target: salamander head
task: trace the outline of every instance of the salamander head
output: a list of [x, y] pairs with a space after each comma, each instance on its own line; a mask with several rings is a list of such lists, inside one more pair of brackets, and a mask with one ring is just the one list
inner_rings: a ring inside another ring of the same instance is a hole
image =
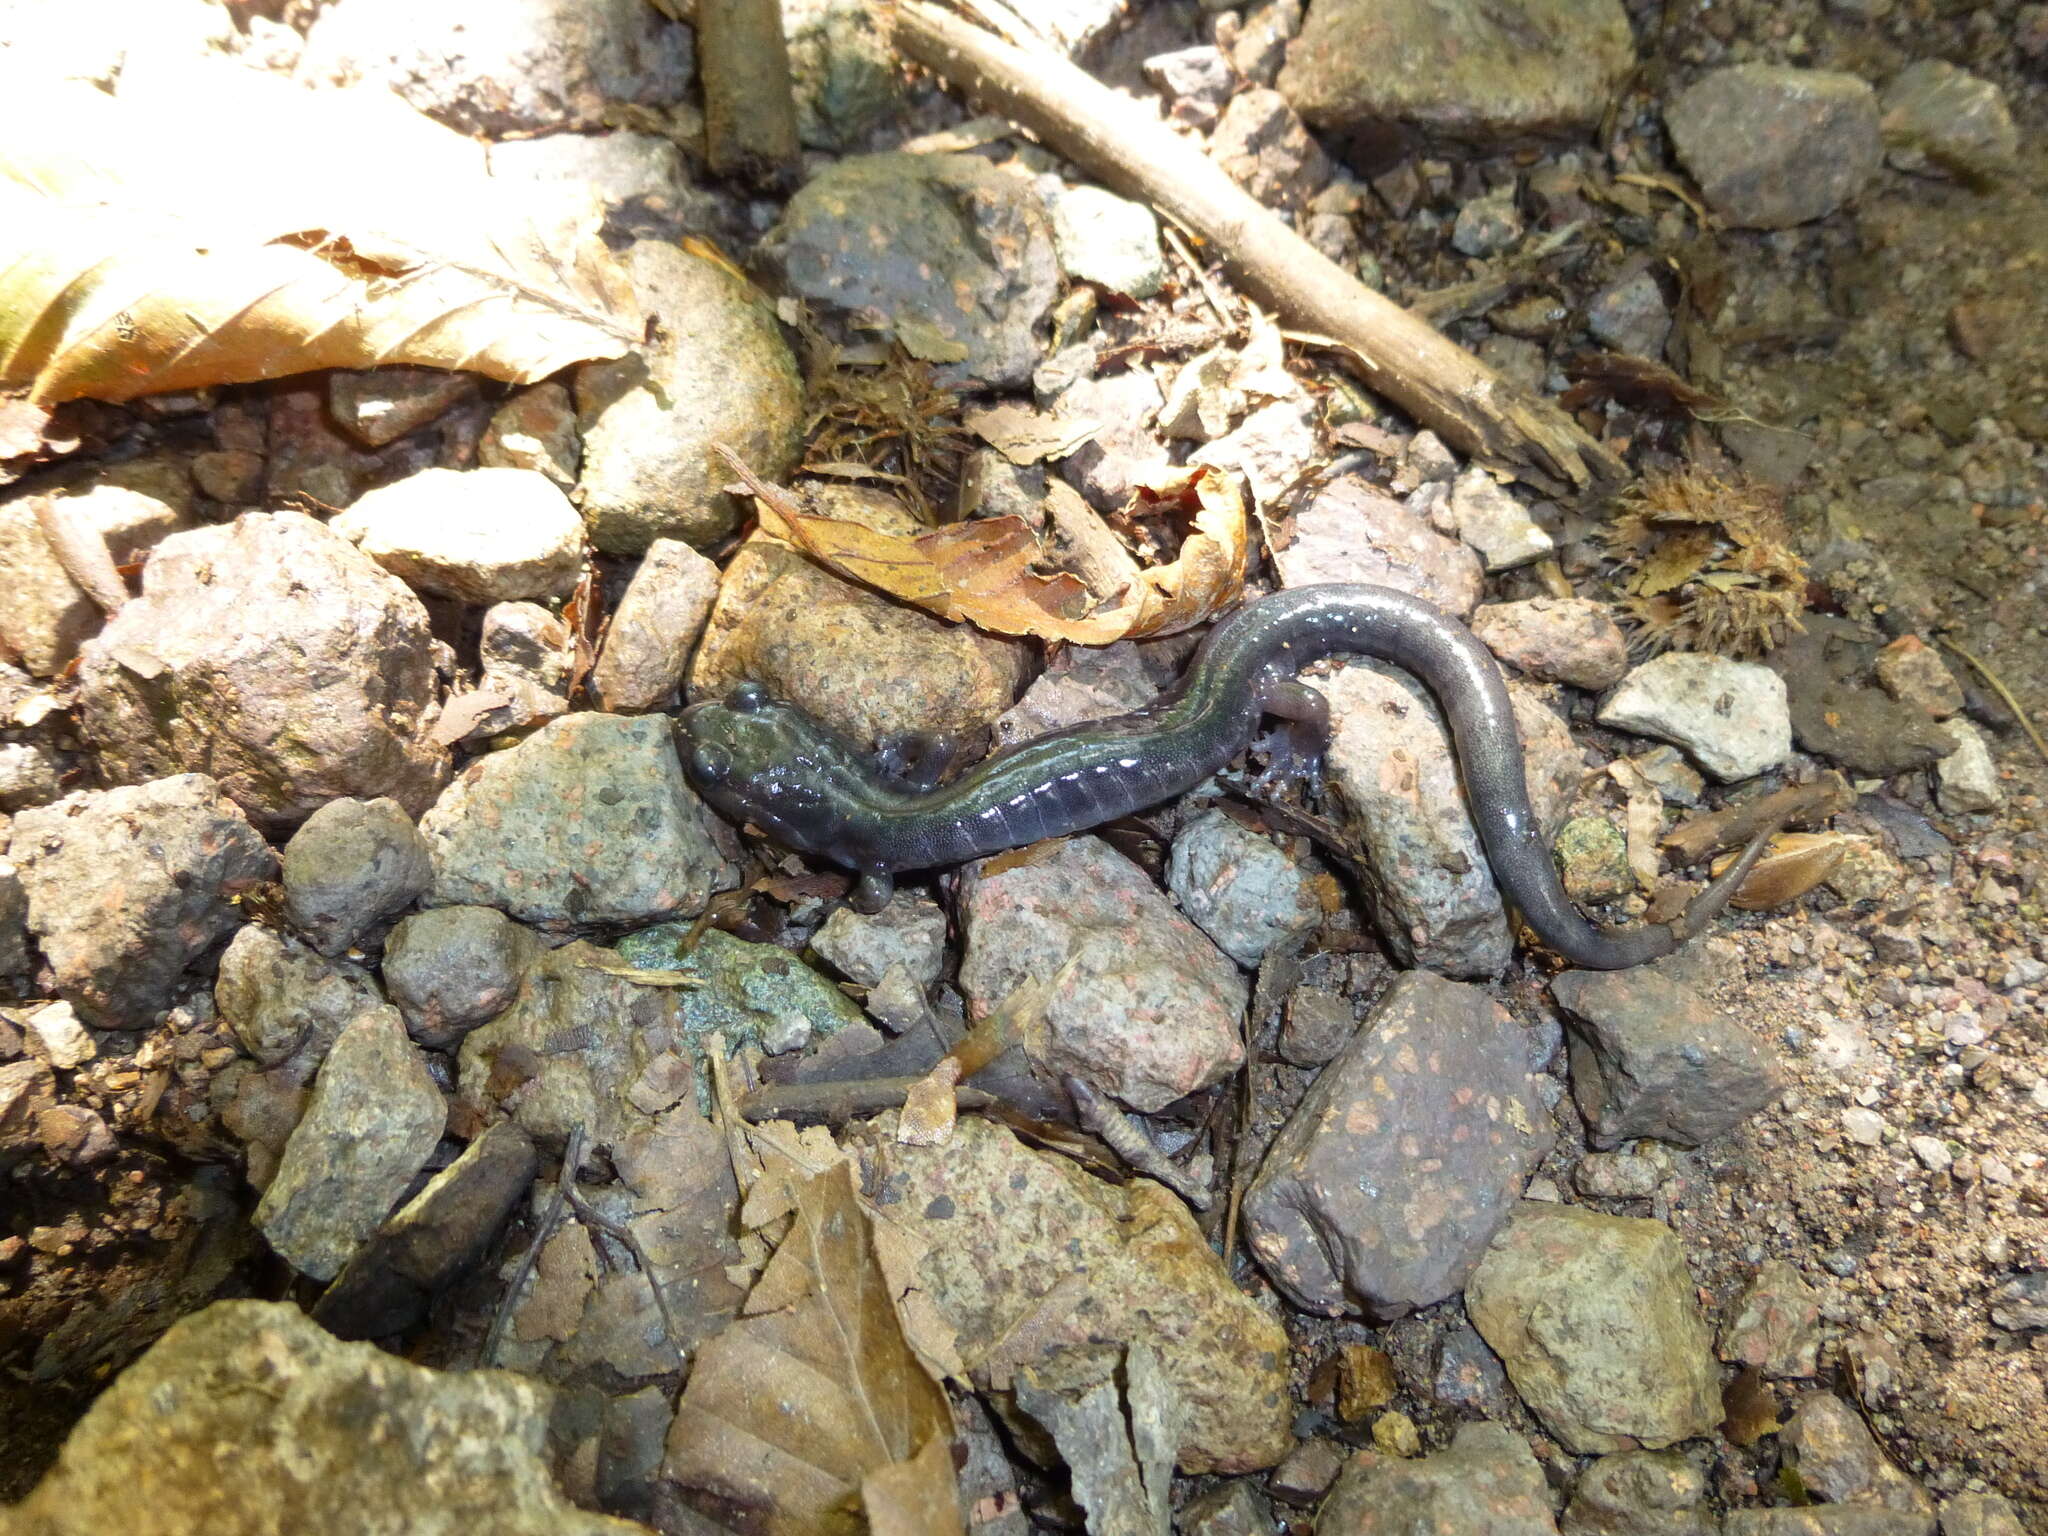
[[833, 843], [844, 813], [828, 789], [858, 767], [858, 755], [852, 746], [796, 706], [772, 700], [757, 683], [740, 683], [723, 702], [692, 704], [680, 713], [681, 753], [687, 776], [699, 794], [733, 822], [751, 822], [793, 848], [839, 857]]

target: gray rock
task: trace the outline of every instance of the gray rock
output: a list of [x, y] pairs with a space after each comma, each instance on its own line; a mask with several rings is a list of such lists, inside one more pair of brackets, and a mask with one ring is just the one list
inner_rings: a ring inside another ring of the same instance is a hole
[[1783, 1086], [1782, 1071], [1745, 1028], [1687, 986], [1647, 966], [1628, 971], [1569, 971], [1552, 979], [1552, 993], [1571, 1016], [1571, 1063], [1574, 1094], [1594, 1145], [1607, 1149], [1637, 1137], [1649, 1137], [1694, 1147], [1723, 1134], [1775, 1099]]
[[[551, 380], [511, 394], [494, 412], [478, 446], [478, 463], [484, 466], [521, 468], [540, 472], [565, 490], [575, 486], [581, 466], [581, 446], [571, 394], [564, 384]], [[508, 144], [493, 147], [506, 150], [516, 146]]]
[[457, 403], [477, 396], [475, 377], [428, 367], [388, 365], [368, 370], [335, 369], [325, 379], [330, 412], [336, 424], [359, 444], [374, 449], [386, 446], [432, 422]]
[[17, 977], [29, 969], [32, 959], [28, 927], [28, 899], [15, 864], [0, 857], [0, 977]]
[[521, 743], [475, 762], [420, 821], [434, 867], [431, 904], [495, 906], [521, 922], [552, 929], [652, 921], [699, 913], [713, 890], [728, 887], [734, 876], [705, 831], [700, 803], [683, 779], [666, 719], [580, 713], [553, 721]]
[[1728, 1511], [1722, 1523], [1722, 1536], [1925, 1536], [1934, 1529], [1931, 1523], [1906, 1512], [1867, 1506], [1826, 1504], [1802, 1508], [1741, 1509]]
[[1795, 1466], [1803, 1485], [1815, 1497], [1833, 1504], [1877, 1506], [1909, 1517], [1913, 1524], [1900, 1528], [1917, 1536], [1935, 1536], [1936, 1517], [1933, 1499], [1889, 1459], [1856, 1409], [1828, 1392], [1814, 1392], [1802, 1398], [1785, 1423], [1781, 1438], [1789, 1462]]
[[918, 983], [929, 985], [939, 980], [944, 966], [947, 923], [945, 913], [936, 903], [922, 896], [899, 891], [881, 912], [866, 916], [847, 907], [836, 908], [811, 940], [815, 953], [850, 981], [873, 988], [893, 966], [903, 966]]
[[1555, 1536], [1557, 1529], [1543, 1472], [1525, 1441], [1505, 1425], [1471, 1422], [1458, 1427], [1448, 1450], [1410, 1461], [1365, 1451], [1352, 1458], [1316, 1517], [1317, 1536], [1399, 1536], [1412, 1531], [1450, 1531], [1498, 1536]]
[[344, 1027], [320, 1068], [304, 1116], [290, 1135], [277, 1172], [252, 1218], [276, 1251], [299, 1272], [319, 1280], [331, 1280], [385, 1218], [432, 1153], [446, 1123], [446, 1106], [395, 1009], [379, 1006]]
[[[1491, 976], [1505, 966], [1512, 947], [1503, 906], [1463, 800], [1462, 781], [1440, 714], [1420, 684], [1403, 671], [1360, 660], [1313, 684], [1330, 699], [1333, 725], [1326, 770], [1348, 832], [1367, 853], [1376, 924], [1400, 963], [1462, 977]], [[1574, 792], [1583, 772], [1579, 751], [1563, 721], [1533, 693], [1516, 684], [1510, 690], [1528, 758], [1528, 778], [1539, 821], [1548, 828]]]
[[1205, 132], [1213, 126], [1236, 86], [1230, 63], [1215, 46], [1203, 45], [1157, 54], [1145, 59], [1142, 66], [1145, 76], [1171, 103], [1170, 116], [1174, 122]]
[[1821, 1298], [1804, 1280], [1794, 1266], [1782, 1260], [1766, 1260], [1736, 1302], [1719, 1340], [1718, 1353], [1723, 1360], [1751, 1367], [1770, 1377], [1812, 1377], [1816, 1372], [1820, 1342]]
[[1467, 202], [1460, 207], [1454, 221], [1451, 237], [1453, 248], [1461, 254], [1478, 259], [1493, 257], [1511, 250], [1522, 237], [1524, 226], [1515, 198], [1515, 188], [1511, 185]]
[[1522, 565], [1553, 553], [1556, 546], [1550, 535], [1535, 522], [1521, 503], [1484, 469], [1474, 468], [1461, 473], [1452, 485], [1448, 516], [1462, 541], [1479, 551], [1486, 569], [1490, 574]]
[[1066, 417], [1098, 423], [1096, 434], [1061, 460], [1057, 472], [1097, 510], [1108, 514], [1121, 508], [1129, 500], [1140, 472], [1167, 467], [1168, 457], [1150, 426], [1165, 401], [1159, 383], [1149, 369], [1127, 368], [1113, 373], [1088, 375], [1071, 381], [1058, 395], [1058, 407]]
[[1934, 772], [1937, 804], [1950, 815], [1990, 811], [2004, 802], [1996, 765], [1983, 734], [1974, 724], [1960, 718], [1941, 722], [1937, 727], [1949, 737], [1955, 750], [1936, 761]]
[[1595, 1199], [1646, 1199], [1653, 1196], [1662, 1180], [1663, 1172], [1651, 1159], [1631, 1153], [1589, 1152], [1573, 1170], [1573, 1186], [1581, 1193]]
[[486, 147], [492, 178], [565, 185], [597, 197], [612, 213], [654, 214], [675, 209], [690, 200], [693, 190], [682, 152], [674, 141], [658, 134], [620, 130], [599, 133], [547, 132], [536, 136], [489, 143]]
[[1259, 202], [1272, 209], [1299, 214], [1335, 174], [1335, 166], [1305, 122], [1281, 92], [1254, 84], [1229, 98], [1207, 145], [1212, 159]]
[[1248, 1481], [1230, 1480], [1192, 1498], [1181, 1509], [1174, 1520], [1177, 1536], [1273, 1536], [1275, 1525]]
[[81, 652], [80, 709], [86, 733], [102, 750], [102, 768], [113, 777], [136, 781], [203, 766], [251, 817], [266, 825], [293, 826], [329, 800], [352, 795], [388, 795], [415, 813], [438, 791], [448, 772], [447, 752], [431, 740], [438, 694], [428, 616], [416, 596], [345, 540], [301, 513], [246, 514], [229, 525], [201, 528], [165, 539], [147, 565], [143, 596], [128, 603]]
[[1493, 144], [1506, 140], [1570, 135], [1593, 127], [1634, 66], [1635, 52], [1626, 14], [1617, 3], [1570, 4], [1565, 0], [1518, 0], [1508, 7], [1438, 7], [1425, 0], [1339, 0], [1314, 6], [1279, 78], [1279, 87], [1314, 127], [1369, 150], [1391, 153], [1421, 137]]
[[[758, 253], [789, 292], [836, 316], [875, 310], [915, 354], [941, 364], [938, 377], [948, 385], [1013, 386], [1027, 383], [1040, 355], [1036, 329], [1058, 294], [1058, 269], [1048, 220], [1036, 192], [1023, 180], [970, 155], [892, 153], [847, 158], [818, 173], [793, 197]], [[848, 263], [845, 251], [864, 251], [862, 262]]]
[[37, 1152], [40, 1146], [38, 1130], [42, 1114], [57, 1106], [55, 1073], [47, 1063], [30, 1056], [0, 1064], [0, 1169], [8, 1169]]
[[35, 743], [0, 743], [0, 813], [10, 814], [33, 806], [46, 804], [60, 797], [62, 793], [58, 766], [47, 750]]
[[1917, 706], [1900, 701], [1870, 680], [1882, 653], [1878, 635], [1850, 621], [1823, 615], [1807, 615], [1802, 632], [1789, 636], [1767, 654], [1765, 661], [1785, 682], [1793, 731], [1802, 749], [1830, 759], [1853, 772], [1884, 777], [1925, 767], [1955, 749], [1952, 738]]
[[1314, 930], [1323, 916], [1307, 870], [1270, 840], [1216, 809], [1202, 811], [1184, 825], [1172, 846], [1167, 869], [1167, 886], [1184, 912], [1227, 954], [1247, 969], [1256, 969], [1271, 948]]
[[37, 1008], [25, 1018], [26, 1031], [24, 1043], [31, 1054], [60, 1070], [76, 1069], [98, 1056], [98, 1048], [91, 1035], [80, 1022], [72, 1005], [59, 1001]]
[[1268, 1477], [1266, 1487], [1270, 1496], [1285, 1503], [1300, 1506], [1312, 1506], [1321, 1500], [1341, 1471], [1349, 1449], [1335, 1440], [1318, 1436], [1298, 1444]]
[[387, 87], [422, 112], [472, 136], [498, 138], [525, 131], [592, 130], [609, 127], [622, 103], [661, 110], [684, 101], [695, 69], [691, 29], [631, 0], [353, 0], [321, 15], [309, 30], [298, 73], [302, 82], [328, 84], [370, 83]]
[[1501, 660], [1540, 680], [1560, 682], [1595, 691], [1611, 686], [1628, 671], [1627, 641], [1606, 605], [1583, 598], [1545, 598], [1482, 605], [1471, 615], [1472, 632]]
[[861, 0], [790, 0], [782, 7], [800, 139], [807, 147], [843, 152], [855, 150], [875, 125], [898, 106], [902, 93], [898, 63], [873, 13]]
[[994, 748], [1004, 748], [1063, 727], [1134, 711], [1157, 698], [1160, 685], [1147, 673], [1140, 644], [1120, 642], [1107, 647], [1071, 647], [1032, 682], [1015, 704], [998, 717], [993, 728]]
[[688, 662], [711, 611], [719, 581], [718, 566], [680, 540], [654, 539], [611, 617], [603, 648], [591, 675], [592, 686], [606, 711], [637, 712], [660, 709], [672, 702], [682, 685]]
[[415, 590], [474, 605], [517, 600], [566, 597], [574, 589], [582, 564], [583, 524], [564, 492], [540, 472], [526, 469], [482, 468], [466, 471], [428, 469], [367, 493], [327, 525]]
[[1879, 93], [1880, 130], [1890, 163], [1901, 170], [1927, 174], [1959, 174], [1966, 179], [1980, 178], [2010, 167], [2018, 152], [2019, 134], [2000, 86], [1938, 59], [1921, 59], [1906, 66]]
[[1350, 1041], [1358, 1027], [1349, 998], [1342, 994], [1313, 987], [1299, 987], [1289, 994], [1278, 1046], [1282, 1057], [1295, 1066], [1318, 1067], [1332, 1060]]
[[1852, 75], [1757, 63], [1731, 66], [1709, 73], [1671, 101], [1664, 115], [1675, 149], [1717, 215], [1737, 228], [1782, 229], [1827, 216], [1855, 195], [1878, 169], [1882, 151], [1876, 94], [1866, 82]]
[[1939, 1513], [1941, 1536], [2025, 1536], [2018, 1514], [2009, 1500], [1999, 1494], [1966, 1494], [1949, 1498], [1942, 1503]]
[[85, 1536], [136, 1523], [138, 1509], [157, 1536], [276, 1536], [279, 1532], [409, 1531], [425, 1536], [480, 1530], [512, 1536], [635, 1536], [643, 1527], [574, 1509], [550, 1481], [546, 1445], [549, 1393], [537, 1384], [507, 1372], [435, 1373], [361, 1344], [336, 1341], [291, 1303], [221, 1301], [179, 1322], [100, 1396], [68, 1436], [61, 1459], [23, 1503], [10, 1510], [11, 1524], [43, 1536]]
[[295, 1057], [308, 1075], [320, 1065], [343, 1029], [358, 1016], [377, 1007], [383, 1000], [374, 980], [358, 966], [325, 958], [300, 943], [264, 925], [252, 923], [240, 929], [222, 955], [214, 993], [216, 1008], [249, 1054], [262, 1066], [276, 1066]]
[[1657, 1448], [1712, 1431], [1723, 1417], [1718, 1371], [1679, 1240], [1663, 1223], [1602, 1215], [1582, 1208], [1524, 1200], [1474, 1272], [1466, 1293], [1466, 1307], [1476, 1328], [1501, 1358], [1522, 1400], [1567, 1448], [1578, 1453]]
[[1587, 309], [1587, 328], [1595, 339], [1614, 350], [1655, 360], [1661, 358], [1672, 324], [1671, 309], [1653, 272], [1645, 266], [1607, 285], [1593, 297]]
[[2016, 1331], [2048, 1329], [2048, 1270], [2039, 1270], [2017, 1276], [2001, 1285], [1993, 1293], [1989, 1310], [1992, 1321], [2001, 1327]]
[[712, 452], [712, 443], [724, 443], [765, 479], [782, 480], [796, 463], [802, 420], [801, 376], [771, 310], [759, 292], [719, 264], [659, 241], [639, 241], [622, 258], [643, 307], [659, 322], [659, 341], [619, 361], [586, 364], [575, 372], [575, 399], [584, 441], [580, 505], [595, 547], [609, 554], [636, 555], [664, 536], [700, 546], [714, 543], [740, 522], [740, 506], [722, 490], [732, 477]]
[[1050, 202], [1052, 232], [1062, 268], [1071, 281], [1097, 284], [1113, 293], [1140, 299], [1155, 295], [1164, 284], [1166, 273], [1157, 218], [1148, 208], [1089, 184], [1062, 189]]
[[1283, 1292], [1308, 1311], [1331, 1315], [1359, 1309], [1378, 1319], [1392, 1318], [1459, 1293], [1555, 1137], [1550, 1115], [1523, 1063], [1522, 1030], [1484, 990], [1413, 970], [1396, 978], [1340, 1055], [1324, 1069], [1276, 1137], [1246, 1196], [1243, 1210], [1248, 1246]]
[[1214, 465], [1244, 474], [1256, 506], [1271, 506], [1304, 479], [1323, 451], [1321, 404], [1307, 393], [1297, 392], [1252, 409], [1232, 431], [1205, 444], [1190, 456], [1189, 462]]
[[1719, 1525], [1705, 1505], [1706, 1477], [1690, 1462], [1675, 1452], [1633, 1451], [1604, 1456], [1593, 1462], [1581, 1475], [1559, 1525], [1561, 1536], [1715, 1536]]
[[313, 813], [286, 844], [281, 861], [286, 916], [322, 954], [337, 955], [392, 914], [409, 905], [428, 889], [433, 874], [426, 845], [404, 808], [388, 797], [367, 801], [345, 798], [329, 802]]
[[441, 739], [481, 742], [555, 719], [568, 712], [568, 698], [575, 661], [575, 643], [565, 622], [547, 608], [533, 602], [509, 601], [492, 604], [484, 613], [478, 645], [480, 673], [476, 690], [451, 697], [438, 732]]
[[1470, 614], [1481, 596], [1483, 573], [1479, 556], [1472, 549], [1435, 531], [1423, 519], [1360, 478], [1344, 477], [1325, 487], [1296, 512], [1293, 540], [1274, 559], [1283, 587], [1334, 581], [1387, 585], [1426, 599], [1461, 620]]
[[100, 792], [80, 792], [15, 817], [9, 853], [27, 898], [28, 923], [54, 973], [57, 990], [88, 1021], [107, 1028], [141, 1029], [169, 1002], [185, 969], [244, 921], [231, 898], [276, 877], [276, 857], [215, 781], [197, 773]]
[[1771, 668], [1702, 653], [1668, 652], [1632, 670], [1599, 712], [1602, 724], [1668, 741], [1684, 748], [1707, 772], [1724, 781], [1744, 780], [1784, 761], [1792, 751], [1792, 729], [1785, 684]]
[[1042, 1014], [1026, 1031], [1025, 1048], [1036, 1064], [1060, 1075], [1074, 1073], [1140, 1112], [1150, 1112], [1224, 1078], [1244, 1059], [1238, 1024], [1248, 993], [1238, 968], [1172, 906], [1141, 870], [1096, 838], [1083, 836], [1058, 844], [1047, 857], [989, 873], [986, 861], [970, 866], [962, 880], [958, 911], [967, 942], [960, 970], [960, 987], [978, 1016], [998, 1006], [1027, 981], [1051, 985]]
[[313, 1308], [313, 1319], [341, 1339], [379, 1338], [407, 1330], [425, 1317], [430, 1301], [479, 1260], [516, 1204], [527, 1194], [539, 1164], [531, 1138], [513, 1121], [501, 1121], [488, 1128], [359, 1248]]
[[1437, 1403], [1496, 1419], [1508, 1418], [1515, 1410], [1514, 1400], [1502, 1363], [1476, 1331], [1463, 1322], [1443, 1332], [1434, 1351], [1428, 1392]]
[[398, 1007], [414, 1040], [431, 1049], [450, 1049], [464, 1034], [501, 1013], [515, 999], [526, 970], [543, 948], [535, 935], [494, 909], [472, 905], [433, 908], [401, 920], [385, 940], [381, 972], [392, 1003]]

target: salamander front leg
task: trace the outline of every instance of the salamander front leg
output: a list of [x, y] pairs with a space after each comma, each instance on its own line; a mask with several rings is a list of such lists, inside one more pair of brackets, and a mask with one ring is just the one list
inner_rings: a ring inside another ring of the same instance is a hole
[[1331, 731], [1328, 701], [1324, 694], [1288, 675], [1270, 674], [1260, 680], [1256, 690], [1260, 709], [1287, 722], [1274, 748], [1268, 768], [1259, 778], [1260, 788], [1267, 789], [1285, 779], [1319, 774]]
[[887, 906], [893, 894], [893, 876], [887, 872], [869, 871], [861, 874], [850, 898], [850, 903], [855, 910], [864, 915], [873, 915]]
[[906, 731], [889, 734], [878, 742], [874, 756], [874, 765], [879, 775], [891, 788], [910, 793], [922, 793], [935, 788], [958, 753], [960, 744], [956, 737]]

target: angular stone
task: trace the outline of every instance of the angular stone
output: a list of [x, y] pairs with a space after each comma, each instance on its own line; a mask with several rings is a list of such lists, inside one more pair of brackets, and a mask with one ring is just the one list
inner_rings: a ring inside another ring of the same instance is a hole
[[1484, 1533], [1488, 1536], [1556, 1536], [1549, 1494], [1542, 1470], [1525, 1441], [1505, 1425], [1469, 1422], [1458, 1428], [1448, 1449], [1416, 1460], [1396, 1459], [1371, 1450], [1354, 1455], [1317, 1515], [1316, 1536], [1398, 1536], [1419, 1531]]
[[448, 1049], [469, 1031], [501, 1013], [516, 997], [527, 968], [543, 949], [539, 938], [494, 909], [470, 906], [436, 908], [407, 917], [394, 927], [385, 943], [381, 971], [392, 1002], [398, 1007], [414, 1039], [431, 1049]]
[[216, 1008], [249, 1054], [262, 1066], [274, 1066], [296, 1058], [307, 1075], [316, 1070], [346, 1025], [384, 1001], [372, 976], [356, 966], [326, 959], [294, 939], [262, 924], [250, 923], [237, 933], [221, 957], [215, 988]]
[[903, 966], [917, 982], [928, 986], [941, 978], [946, 952], [947, 920], [943, 909], [928, 899], [899, 891], [881, 912], [863, 915], [846, 906], [835, 910], [812, 939], [812, 950], [841, 974], [858, 985], [876, 987], [892, 966]]
[[1323, 916], [1308, 870], [1274, 843], [1217, 810], [1207, 810], [1190, 819], [1173, 842], [1168, 864], [1168, 887], [1185, 913], [1222, 949], [1241, 965], [1254, 970], [1274, 947], [1316, 928]]
[[1833, 1504], [1876, 1506], [1911, 1518], [1916, 1536], [1933, 1536], [1937, 1519], [1932, 1498], [1888, 1457], [1857, 1410], [1830, 1392], [1813, 1392], [1802, 1398], [1786, 1421], [1782, 1434], [1783, 1445], [1803, 1484], [1814, 1496]]
[[1942, 810], [1952, 815], [1984, 812], [1997, 808], [2004, 799], [1995, 762], [1983, 733], [1973, 723], [1958, 718], [1942, 722], [1939, 728], [1951, 739], [1955, 749], [1934, 765], [1936, 800]]
[[1481, 605], [1471, 616], [1472, 632], [1501, 660], [1539, 679], [1597, 691], [1617, 683], [1628, 670], [1627, 642], [1606, 604], [1579, 598], [1537, 598], [1522, 601]]
[[1723, 1360], [1757, 1369], [1767, 1376], [1803, 1378], [1816, 1374], [1820, 1338], [1821, 1298], [1808, 1286], [1794, 1266], [1782, 1260], [1766, 1260], [1738, 1300], [1722, 1332], [1718, 1353]]
[[1719, 1525], [1705, 1504], [1706, 1478], [1691, 1462], [1676, 1452], [1635, 1451], [1603, 1456], [1585, 1468], [1559, 1524], [1560, 1536], [1715, 1536]]
[[603, 649], [591, 674], [591, 682], [606, 711], [635, 712], [662, 708], [673, 699], [683, 682], [688, 662], [710, 613], [720, 580], [717, 566], [682, 541], [662, 538], [652, 541], [612, 616]]
[[1709, 205], [1729, 225], [1740, 228], [1781, 229], [1824, 217], [1855, 195], [1878, 169], [1882, 151], [1876, 95], [1868, 83], [1852, 75], [1756, 63], [1713, 70], [1677, 96], [1664, 113], [1676, 152], [1697, 181]]
[[1344, 1051], [1321, 1073], [1272, 1144], [1243, 1202], [1247, 1244], [1277, 1285], [1300, 1307], [1329, 1316], [1360, 1309], [1378, 1320], [1395, 1317], [1459, 1293], [1513, 1207], [1528, 1177], [1556, 1138], [1548, 1110], [1524, 1065], [1523, 1031], [1484, 990], [1413, 970], [1400, 975], [1381, 997]]
[[366, 493], [328, 525], [413, 589], [474, 605], [516, 600], [566, 597], [574, 589], [583, 562], [583, 523], [561, 489], [537, 471], [509, 468], [482, 468], [468, 471], [429, 469]]
[[1598, 714], [1602, 724], [1672, 742], [1686, 749], [1707, 772], [1726, 782], [1752, 777], [1784, 761], [1792, 751], [1792, 728], [1784, 682], [1768, 667], [1701, 653], [1667, 652], [1630, 671]]
[[287, 917], [323, 955], [337, 955], [389, 915], [404, 908], [427, 890], [433, 873], [426, 844], [402, 806], [388, 797], [367, 801], [345, 798], [330, 802], [314, 812], [286, 844], [281, 861]]
[[1335, 581], [1391, 586], [1434, 603], [1455, 618], [1469, 616], [1481, 595], [1483, 575], [1480, 558], [1474, 550], [1432, 529], [1426, 521], [1364, 480], [1346, 476], [1323, 488], [1295, 514], [1292, 540], [1273, 557], [1282, 584], [1289, 587]]

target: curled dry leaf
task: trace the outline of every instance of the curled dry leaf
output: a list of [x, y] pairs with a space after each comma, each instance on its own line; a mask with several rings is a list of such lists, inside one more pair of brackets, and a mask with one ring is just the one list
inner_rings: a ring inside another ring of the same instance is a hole
[[[1741, 910], [1768, 910], [1788, 905], [1828, 878], [1838, 868], [1855, 839], [1844, 833], [1830, 832], [1784, 834], [1774, 837], [1730, 903]], [[1735, 850], [1715, 860], [1711, 870], [1716, 876], [1741, 856]]]
[[1138, 488], [1142, 511], [1183, 515], [1191, 525], [1174, 562], [1144, 569], [1121, 594], [1093, 593], [1071, 572], [1043, 575], [1035, 568], [1048, 558], [1035, 533], [1020, 517], [997, 517], [939, 528], [912, 538], [880, 533], [860, 523], [805, 514], [789, 494], [763, 481], [727, 449], [719, 450], [756, 500], [763, 532], [784, 540], [835, 572], [953, 622], [968, 621], [991, 632], [1092, 645], [1180, 631], [1206, 620], [1235, 601], [1243, 587], [1247, 539], [1246, 516], [1235, 476], [1205, 465], [1163, 470]]
[[[491, 182], [478, 145], [422, 116], [382, 89], [310, 91], [225, 61], [125, 71], [116, 97], [77, 82], [0, 77], [0, 383], [26, 384], [36, 403], [90, 396], [107, 400], [326, 369], [406, 363], [474, 371], [511, 382], [531, 382], [584, 359], [618, 357], [640, 340], [644, 322], [622, 271], [598, 238], [598, 211], [586, 197], [535, 184]], [[232, 176], [193, 144], [236, 145]]]

